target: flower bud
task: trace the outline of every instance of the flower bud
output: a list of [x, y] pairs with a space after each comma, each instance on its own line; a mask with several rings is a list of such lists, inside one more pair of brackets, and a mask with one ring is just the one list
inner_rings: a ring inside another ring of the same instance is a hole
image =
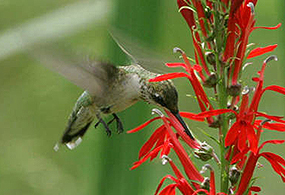
[[220, 119], [215, 119], [211, 124], [210, 122], [209, 127], [214, 128], [219, 128], [221, 126], [221, 122]]
[[209, 127], [214, 128], [219, 128], [221, 125], [221, 117], [222, 116], [218, 115], [217, 119], [215, 119], [211, 124], [210, 122]]
[[208, 6], [206, 6], [204, 10], [205, 12], [205, 17], [208, 19], [210, 19], [212, 15], [211, 10], [212, 9]]
[[213, 148], [205, 142], [203, 142], [202, 144], [201, 142], [201, 146], [200, 148], [195, 150], [194, 152], [195, 156], [196, 157], [202, 160], [202, 161], [206, 161], [210, 160], [213, 156]]
[[[235, 119], [236, 117], [237, 116], [233, 113], [228, 113], [228, 118], [231, 119]], [[240, 108], [236, 105], [234, 105], [232, 108], [232, 110], [236, 111], [237, 113], [239, 109]], [[228, 104], [227, 107], [229, 109], [231, 109], [231, 104]]]
[[218, 78], [216, 74], [217, 73], [211, 73], [211, 75], [207, 78], [203, 84], [204, 87], [212, 88], [213, 87], [217, 84]]
[[236, 168], [236, 166], [234, 166], [230, 168], [229, 175], [229, 179], [232, 185], [234, 185], [238, 182], [241, 172], [241, 171]]
[[234, 97], [240, 95], [241, 91], [241, 84], [237, 83], [237, 84], [229, 86], [227, 89], [229, 95], [234, 96]]
[[215, 64], [216, 66], [216, 58], [214, 53], [210, 52], [207, 52], [205, 53], [206, 57], [208, 63], [214, 66]]
[[201, 188], [206, 190], [209, 191], [210, 189], [210, 179], [207, 177], [206, 176], [201, 184]]

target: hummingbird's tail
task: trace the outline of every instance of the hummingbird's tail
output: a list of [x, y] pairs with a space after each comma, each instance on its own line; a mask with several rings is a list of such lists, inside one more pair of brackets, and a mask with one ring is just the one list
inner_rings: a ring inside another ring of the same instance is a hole
[[61, 139], [61, 143], [66, 145], [71, 150], [78, 146], [81, 142], [84, 135], [89, 127], [91, 123], [90, 121], [87, 125], [86, 125], [76, 133], [73, 134], [69, 132], [71, 132], [71, 128], [66, 129], [66, 131], [62, 137]]
[[73, 111], [69, 117], [68, 123], [66, 128], [59, 142], [55, 147], [56, 148], [53, 149], [58, 150], [59, 146], [59, 144], [63, 144], [65, 145], [71, 150], [77, 147], [81, 142], [83, 137], [90, 125], [93, 121], [95, 119], [95, 115], [94, 110], [91, 105], [82, 105], [82, 101], [80, 100], [81, 101], [77, 102], [73, 110]]
[[78, 146], [82, 141], [82, 138], [86, 132], [92, 122], [90, 122], [81, 129], [76, 132], [78, 133], [71, 133], [72, 131], [71, 127], [73, 126], [69, 124], [65, 131], [60, 141], [54, 146], [54, 150], [57, 151], [59, 150], [59, 146], [60, 144], [64, 144], [71, 150], [72, 150]]

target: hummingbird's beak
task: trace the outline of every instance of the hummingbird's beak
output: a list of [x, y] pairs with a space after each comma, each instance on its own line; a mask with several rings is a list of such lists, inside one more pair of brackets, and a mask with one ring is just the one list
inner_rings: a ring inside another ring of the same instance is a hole
[[194, 140], [194, 138], [185, 122], [184, 121], [179, 113], [179, 111], [175, 112], [170, 112], [173, 114], [183, 127], [184, 128], [184, 132], [192, 139]]

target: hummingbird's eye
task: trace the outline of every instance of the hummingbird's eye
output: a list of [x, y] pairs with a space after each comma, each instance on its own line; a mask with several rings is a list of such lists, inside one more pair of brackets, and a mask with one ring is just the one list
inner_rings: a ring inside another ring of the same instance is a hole
[[160, 95], [156, 93], [152, 96], [154, 101], [164, 107], [166, 106], [166, 105], [162, 97], [161, 95], [160, 97]]

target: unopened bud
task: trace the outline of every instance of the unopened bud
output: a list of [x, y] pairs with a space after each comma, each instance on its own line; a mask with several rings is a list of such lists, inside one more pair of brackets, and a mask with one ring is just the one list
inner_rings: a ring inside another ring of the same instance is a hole
[[[231, 104], [228, 104], [227, 107], [228, 109], [232, 109], [232, 110], [237, 112], [239, 109], [239, 107], [237, 105], [231, 106]], [[228, 117], [229, 119], [233, 119], [237, 117], [236, 116], [234, 113], [228, 113]]]
[[195, 156], [203, 161], [207, 161], [211, 159], [213, 156], [213, 148], [205, 142], [203, 142], [202, 144], [201, 142], [201, 146], [200, 148], [195, 150], [194, 152]]
[[206, 56], [207, 62], [212, 65], [216, 65], [216, 58], [214, 53], [210, 52], [206, 52], [205, 54]]
[[220, 115], [216, 118], [218, 119], [215, 119], [211, 124], [210, 122], [209, 127], [214, 128], [219, 128], [221, 125], [221, 116]]
[[234, 166], [230, 168], [229, 175], [229, 179], [232, 185], [235, 185], [238, 181], [241, 173], [240, 170], [238, 170], [236, 166]]
[[240, 95], [241, 91], [241, 84], [237, 83], [238, 84], [232, 85], [230, 87], [229, 86], [227, 90], [229, 95], [236, 97], [236, 96]]
[[211, 11], [210, 7], [208, 6], [206, 6], [205, 9], [205, 14], [206, 18], [210, 19], [212, 14]]
[[203, 84], [203, 86], [210, 88], [214, 87], [216, 85], [218, 81], [218, 77], [217, 77], [216, 73], [211, 73], [211, 75], [207, 78]]
[[206, 190], [209, 191], [210, 189], [210, 179], [207, 177], [206, 176], [201, 184], [201, 188]]

